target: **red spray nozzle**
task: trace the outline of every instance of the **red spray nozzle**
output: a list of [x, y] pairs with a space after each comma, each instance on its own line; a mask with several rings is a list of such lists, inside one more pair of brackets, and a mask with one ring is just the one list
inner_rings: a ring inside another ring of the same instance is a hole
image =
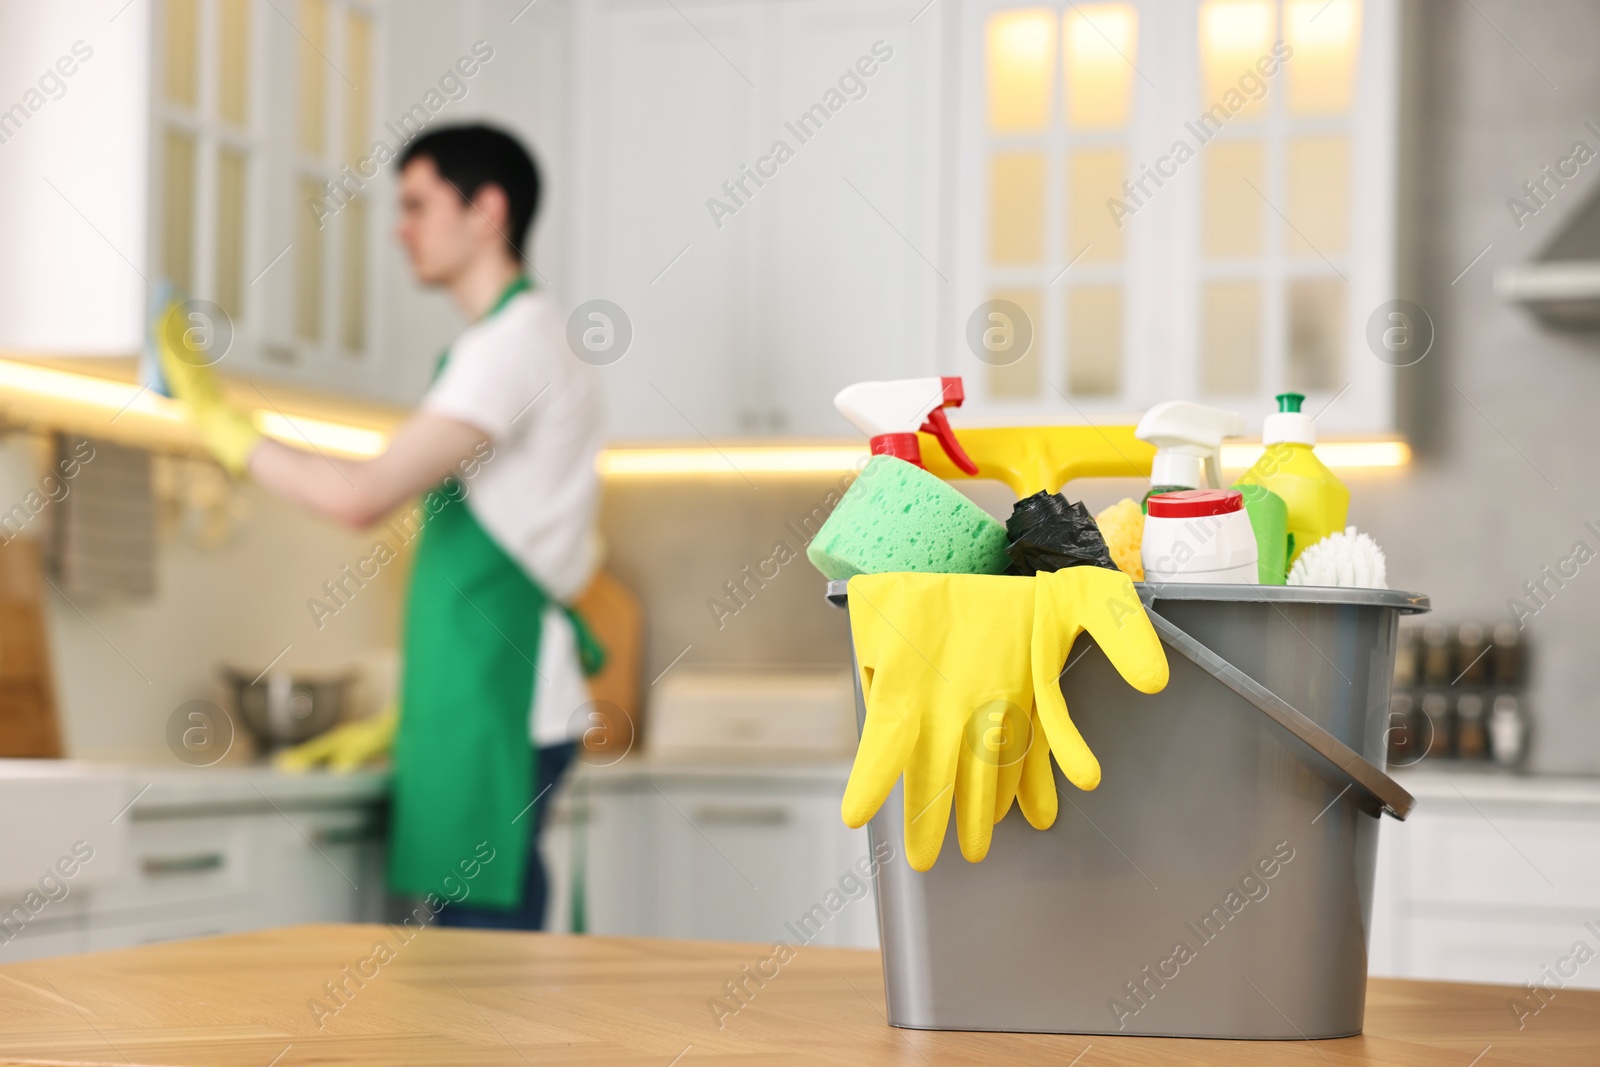
[[836, 407], [856, 426], [868, 434], [873, 455], [891, 455], [922, 467], [918, 430], [934, 435], [953, 464], [971, 476], [978, 469], [956, 439], [944, 413], [943, 408], [960, 406], [964, 400], [964, 389], [960, 376], [944, 376], [936, 378], [857, 383], [841, 391], [835, 398]]
[[927, 420], [919, 429], [936, 437], [946, 454], [954, 464], [966, 474], [977, 475], [978, 467], [970, 458], [960, 444], [942, 408], [936, 408], [929, 415]]

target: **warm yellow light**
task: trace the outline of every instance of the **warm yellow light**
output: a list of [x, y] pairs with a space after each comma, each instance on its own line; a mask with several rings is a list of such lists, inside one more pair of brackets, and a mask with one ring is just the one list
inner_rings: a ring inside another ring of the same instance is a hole
[[352, 458], [369, 458], [383, 453], [387, 449], [388, 437], [384, 432], [297, 415], [292, 417], [278, 412], [258, 411], [255, 422], [265, 435], [297, 447], [311, 446], [320, 451]]
[[1137, 16], [1131, 5], [1123, 2], [1074, 7], [1066, 16], [1064, 60], [1068, 123], [1075, 128], [1116, 128], [1125, 124], [1130, 110], [1136, 47]]
[[[1266, 84], [1255, 65], [1262, 57], [1271, 57], [1274, 29], [1274, 5], [1267, 0], [1208, 0], [1200, 14], [1204, 104], [1206, 109], [1223, 108], [1222, 115], [1255, 116], [1264, 110], [1264, 96], [1259, 86]], [[1241, 88], [1241, 79], [1253, 79], [1257, 85], [1253, 90], [1249, 81]], [[1259, 94], [1252, 98], [1247, 92]]]
[[[827, 474], [859, 471], [870, 454], [865, 446], [840, 445], [784, 446], [760, 446], [632, 448], [608, 448], [599, 455], [598, 466], [603, 476], [634, 476], [737, 475], [766, 473]], [[1408, 444], [1399, 438], [1355, 441], [1326, 441], [1315, 446], [1318, 457], [1334, 470], [1390, 468], [1406, 466], [1412, 457]], [[1260, 443], [1230, 442], [1222, 445], [1222, 466], [1229, 470], [1243, 470], [1254, 464], [1264, 451]]]
[[1051, 9], [1034, 8], [1000, 12], [989, 17], [986, 29], [986, 55], [989, 125], [995, 133], [1044, 129], [1049, 120], [1051, 87], [1055, 52], [1056, 16]]
[[183, 414], [176, 403], [133, 384], [0, 359], [0, 389], [46, 399], [85, 404], [106, 409], [113, 413], [124, 410], [172, 422], [182, 422]]
[[[1397, 439], [1359, 441], [1333, 441], [1319, 442], [1315, 447], [1316, 455], [1329, 469], [1340, 470], [1394, 468], [1406, 466], [1411, 461], [1411, 450], [1405, 441]], [[1252, 466], [1264, 453], [1264, 447], [1258, 443], [1226, 443], [1222, 446], [1221, 465], [1226, 470], [1245, 470]]]
[[1290, 0], [1285, 11], [1289, 42], [1298, 53], [1302, 47], [1313, 49], [1346, 48], [1352, 43], [1358, 22], [1359, 9], [1356, 0]]
[[733, 446], [721, 448], [616, 448], [604, 450], [599, 456], [598, 467], [604, 476], [725, 475], [761, 473], [793, 473], [814, 474], [841, 473], [859, 470], [870, 454], [865, 446], [826, 446]]
[[1290, 0], [1285, 9], [1286, 39], [1294, 51], [1291, 61], [1285, 64], [1289, 77], [1289, 106], [1296, 114], [1319, 114], [1338, 113], [1348, 110], [1352, 101], [1360, 18], [1359, 0]]
[[1270, 48], [1272, 31], [1272, 6], [1265, 0], [1213, 0], [1206, 4], [1201, 15], [1203, 43], [1208, 52], [1227, 53], [1260, 53]]
[[[0, 359], [0, 393], [62, 403], [105, 412], [108, 436], [116, 431], [111, 423], [126, 419], [122, 429], [143, 417], [180, 427], [185, 420], [182, 404], [134, 384], [91, 375]], [[261, 411], [256, 414], [257, 423], [266, 435], [303, 448], [308, 443], [327, 453], [353, 458], [365, 458], [379, 454], [387, 447], [387, 435], [380, 431], [275, 411]]]

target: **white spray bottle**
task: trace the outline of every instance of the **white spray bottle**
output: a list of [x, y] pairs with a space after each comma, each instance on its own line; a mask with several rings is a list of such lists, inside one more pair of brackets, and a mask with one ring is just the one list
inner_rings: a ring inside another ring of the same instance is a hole
[[1134, 431], [1137, 437], [1155, 446], [1157, 451], [1152, 463], [1151, 487], [1144, 500], [1153, 494], [1184, 489], [1221, 489], [1220, 447], [1223, 439], [1243, 436], [1245, 424], [1239, 414], [1185, 401], [1173, 401], [1156, 405], [1147, 411]]

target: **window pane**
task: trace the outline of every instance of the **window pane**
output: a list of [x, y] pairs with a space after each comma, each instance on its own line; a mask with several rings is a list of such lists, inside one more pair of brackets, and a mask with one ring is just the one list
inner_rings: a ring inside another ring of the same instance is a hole
[[1122, 317], [1122, 291], [1120, 286], [1096, 286], [1069, 289], [1066, 295], [1066, 317], [1068, 392], [1074, 396], [1095, 397], [1114, 396], [1120, 392], [1123, 330]]
[[298, 200], [300, 206], [298, 232], [295, 242], [297, 269], [295, 296], [295, 321], [297, 336], [308, 341], [317, 341], [322, 337], [323, 249], [322, 232], [315, 217], [305, 205], [320, 201], [323, 195], [320, 184], [312, 178], [302, 177], [299, 181]]
[[225, 121], [242, 127], [247, 121], [248, 114], [249, 4], [249, 0], [220, 0], [219, 96], [218, 101], [219, 116]]
[[1345, 136], [1305, 137], [1292, 139], [1288, 149], [1288, 200], [1286, 213], [1291, 223], [1287, 237], [1290, 253], [1297, 255], [1334, 255], [1346, 251], [1348, 238], [1348, 197], [1350, 177], [1349, 146]]
[[1275, 28], [1274, 7], [1270, 0], [1207, 0], [1200, 13], [1200, 42], [1203, 94], [1211, 119], [1202, 121], [1210, 132], [1233, 116], [1255, 117], [1263, 114], [1265, 93], [1256, 87], [1264, 83], [1254, 65], [1264, 56], [1270, 57]]
[[1137, 15], [1129, 3], [1110, 3], [1072, 7], [1066, 15], [1064, 33], [1064, 74], [1068, 125], [1081, 129], [1122, 127], [1127, 121], [1131, 103], [1136, 52]]
[[297, 33], [299, 89], [299, 146], [307, 154], [320, 156], [324, 152], [326, 116], [328, 16], [326, 0], [300, 0], [298, 7]]
[[1259, 255], [1263, 248], [1264, 204], [1259, 191], [1264, 184], [1264, 145], [1259, 141], [1212, 142], [1205, 150], [1204, 251], [1210, 257], [1235, 257]]
[[990, 261], [999, 264], [1038, 263], [1043, 260], [1046, 162], [1043, 153], [997, 154], [990, 162]]
[[216, 242], [216, 283], [217, 301], [231, 317], [238, 318], [243, 315], [243, 258], [246, 210], [246, 155], [224, 147], [218, 155], [217, 229]]
[[1296, 281], [1289, 285], [1289, 323], [1288, 386], [1301, 391], [1321, 390], [1339, 387], [1342, 361], [1342, 327], [1345, 287], [1343, 280], [1334, 278]]
[[163, 149], [162, 270], [166, 277], [185, 291], [193, 291], [194, 204], [196, 189], [196, 148], [194, 139], [185, 133], [169, 129], [164, 132]]
[[1072, 152], [1068, 162], [1068, 190], [1067, 235], [1064, 252], [1068, 262], [1082, 253], [1081, 262], [1104, 262], [1120, 260], [1123, 254], [1122, 234], [1106, 205], [1111, 198], [1124, 196], [1120, 187], [1126, 176], [1126, 153], [1121, 149], [1094, 149]]
[[346, 16], [345, 71], [353, 86], [346, 86], [345, 135], [347, 161], [354, 164], [362, 158], [367, 146], [371, 84], [371, 21], [364, 15], [352, 10]]
[[996, 132], [1043, 130], [1049, 121], [1056, 34], [1056, 15], [1049, 9], [1037, 8], [1001, 12], [989, 17], [986, 29], [986, 60], [988, 80], [988, 110], [990, 129]]
[[346, 352], [360, 354], [366, 347], [365, 335], [366, 241], [367, 220], [366, 203], [363, 198], [354, 198], [341, 211], [344, 226], [341, 323], [341, 340]]
[[1019, 306], [1031, 321], [1033, 342], [1021, 358], [1006, 366], [989, 366], [989, 395], [998, 399], [1035, 399], [1039, 396], [1041, 384], [1039, 349], [1038, 339], [1042, 321], [1040, 291], [1028, 289], [995, 291], [992, 295], [993, 299], [1010, 301]]
[[198, 105], [198, 30], [199, 0], [167, 0], [165, 7], [164, 87], [166, 98], [172, 102], [192, 107]]
[[1361, 14], [1359, 0], [1289, 0], [1285, 12], [1287, 43], [1294, 49], [1292, 61], [1286, 64], [1289, 81], [1289, 107], [1295, 114], [1327, 114], [1347, 111], [1351, 107]]
[[1258, 283], [1250, 281], [1210, 282], [1204, 286], [1202, 304], [1202, 383], [1206, 392], [1214, 394], [1249, 394], [1259, 390], [1260, 341], [1260, 288]]

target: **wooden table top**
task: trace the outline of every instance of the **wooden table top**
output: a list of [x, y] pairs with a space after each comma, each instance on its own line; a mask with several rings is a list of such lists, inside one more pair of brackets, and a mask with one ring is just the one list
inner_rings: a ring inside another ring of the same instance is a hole
[[[771, 954], [765, 945], [424, 929], [405, 944], [390, 926], [303, 926], [0, 966], [0, 1064], [133, 1064], [292, 1067], [299, 1065], [507, 1065], [530, 1064], [677, 1065], [917, 1064], [950, 1067], [1007, 1064], [1153, 1065], [1168, 1064], [1465, 1067], [1586, 1065], [1600, 1063], [1600, 992], [1561, 990], [1520, 1030], [1507, 1001], [1524, 993], [1515, 988], [1375, 979], [1370, 984], [1364, 1036], [1319, 1042], [1261, 1042], [929, 1032], [887, 1026], [879, 957], [872, 951], [805, 947], [737, 1014], [717, 1022], [708, 1004], [743, 967]], [[351, 993], [337, 1011], [323, 984], [343, 980]], [[374, 977], [345, 980], [346, 966]]]

